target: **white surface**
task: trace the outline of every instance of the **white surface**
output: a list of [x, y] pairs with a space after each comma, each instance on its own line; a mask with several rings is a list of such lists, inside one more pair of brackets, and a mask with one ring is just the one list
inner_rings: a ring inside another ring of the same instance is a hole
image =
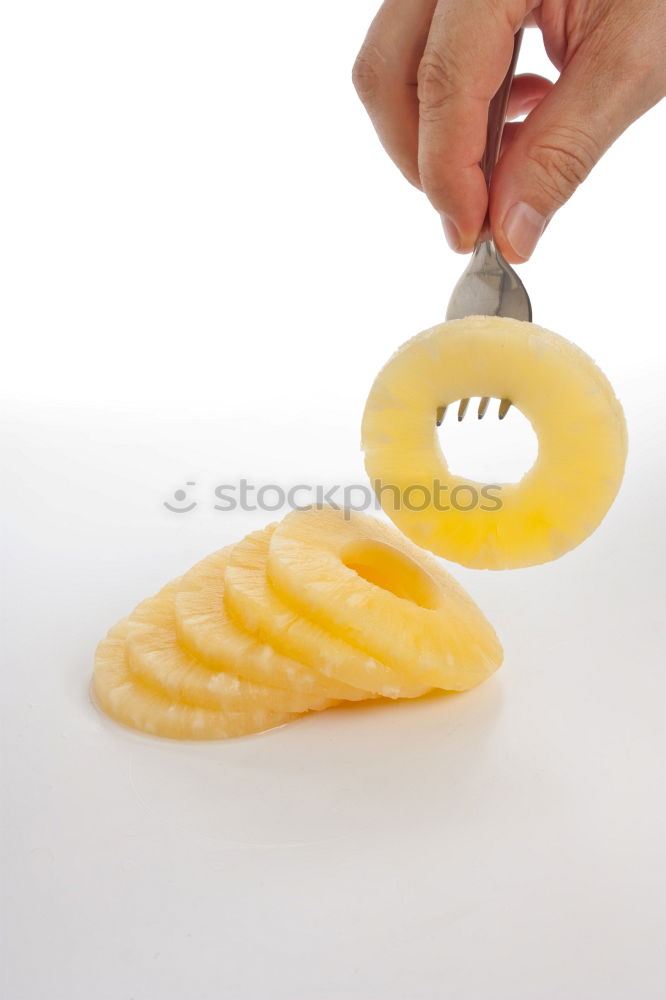
[[[396, 345], [439, 318], [462, 261], [445, 251], [436, 218], [385, 159], [348, 84], [349, 67], [375, 4], [279, 5], [162, 4], [133, 0], [132, 4], [24, 3], [9, 10], [1, 41], [2, 137], [11, 154], [0, 165], [3, 361], [3, 648], [0, 701], [2, 720], [2, 986], [10, 1000], [205, 1000], [220, 996], [243, 1000], [534, 1000], [655, 998], [662, 995], [660, 948], [664, 935], [664, 726], [666, 644], [663, 523], [666, 368], [653, 192], [662, 189], [656, 145], [664, 134], [664, 108], [657, 108], [625, 136], [553, 224], [533, 262], [522, 269], [540, 321], [579, 343], [600, 362], [626, 407], [632, 446], [623, 493], [599, 531], [577, 551], [549, 566], [499, 575], [453, 569], [495, 623], [506, 648], [506, 666], [480, 690], [454, 698], [326, 713], [261, 737], [207, 746], [165, 743], [123, 730], [95, 713], [86, 694], [95, 643], [115, 619], [198, 558], [272, 518], [267, 514], [227, 514], [213, 510], [213, 487], [245, 476], [256, 482], [363, 483], [358, 445], [360, 415], [370, 380]], [[198, 507], [186, 516], [168, 513], [162, 504], [189, 479]], [[519, 442], [507, 425], [507, 464], [516, 463]], [[523, 65], [542, 65], [532, 34]], [[592, 237], [615, 257], [592, 253]]]
[[208, 471], [211, 483], [226, 479], [235, 454], [244, 454], [248, 476], [271, 466], [276, 436], [294, 443], [280, 458], [285, 483], [297, 479], [303, 458], [325, 440], [328, 470], [353, 469], [352, 428], [158, 419], [89, 411], [13, 411], [11, 461], [14, 495], [5, 498], [9, 519], [6, 616], [11, 628], [2, 671], [2, 722], [9, 763], [4, 772], [7, 844], [4, 853], [8, 997], [41, 999], [282, 998], [534, 998], [659, 996], [664, 907], [664, 698], [664, 534], [655, 526], [666, 478], [651, 462], [665, 429], [662, 412], [641, 413], [643, 393], [659, 398], [656, 380], [625, 386], [633, 433], [632, 457], [622, 496], [595, 537], [557, 564], [502, 575], [455, 570], [497, 626], [506, 648], [506, 664], [494, 679], [470, 694], [431, 701], [326, 713], [264, 736], [218, 745], [178, 745], [127, 732], [97, 715], [87, 698], [94, 643], [131, 605], [208, 552], [268, 518], [215, 512], [208, 501], [187, 515], [171, 514], [160, 505], [176, 480]]

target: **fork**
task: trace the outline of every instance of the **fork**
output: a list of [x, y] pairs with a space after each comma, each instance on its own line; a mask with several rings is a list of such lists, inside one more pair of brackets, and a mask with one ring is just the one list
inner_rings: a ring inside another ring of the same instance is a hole
[[[526, 289], [518, 276], [496, 247], [492, 237], [487, 214], [469, 264], [454, 288], [447, 310], [446, 319], [451, 320], [476, 315], [509, 317], [526, 321], [532, 321], [532, 308]], [[523, 33], [522, 27], [515, 35], [512, 59], [505, 78], [489, 105], [486, 145], [481, 165], [488, 190], [495, 165], [499, 155], [510, 91], [515, 71]], [[511, 400], [501, 399], [498, 415], [501, 421], [511, 408]], [[478, 419], [482, 419], [488, 409], [490, 397], [482, 397], [478, 409]], [[462, 422], [469, 404], [469, 398], [459, 400], [458, 420]], [[447, 407], [438, 407], [437, 426], [442, 424]]]

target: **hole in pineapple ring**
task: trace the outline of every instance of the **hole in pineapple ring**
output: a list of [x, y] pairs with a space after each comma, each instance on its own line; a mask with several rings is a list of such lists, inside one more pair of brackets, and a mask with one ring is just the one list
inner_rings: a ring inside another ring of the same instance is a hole
[[396, 596], [409, 601], [427, 610], [436, 610], [440, 604], [438, 589], [432, 577], [412, 559], [389, 544], [369, 539], [363, 539], [348, 545], [343, 552], [341, 558], [344, 565], [368, 582], [392, 593]]
[[499, 400], [491, 399], [488, 410], [483, 420], [476, 419], [479, 399], [471, 397], [466, 417], [460, 422], [457, 418], [457, 403], [450, 404], [443, 421], [437, 432], [441, 448], [447, 457], [448, 469], [452, 475], [484, 483], [518, 483], [536, 462], [538, 454], [538, 438], [531, 423], [516, 405], [512, 405], [502, 422], [496, 417]]

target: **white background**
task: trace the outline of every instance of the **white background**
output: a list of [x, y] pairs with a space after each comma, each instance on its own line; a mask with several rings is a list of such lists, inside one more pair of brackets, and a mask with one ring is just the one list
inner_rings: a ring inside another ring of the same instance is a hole
[[[222, 996], [242, 1000], [472, 1000], [661, 997], [659, 949], [664, 937], [664, 519], [666, 427], [662, 212], [664, 107], [653, 110], [614, 147], [551, 226], [533, 261], [521, 269], [538, 321], [577, 342], [600, 363], [625, 405], [632, 447], [622, 494], [600, 530], [577, 551], [545, 567], [494, 575], [452, 568], [494, 622], [505, 644], [506, 664], [493, 680], [467, 696], [326, 713], [262, 737], [204, 746], [157, 741], [121, 729], [98, 715], [87, 698], [94, 644], [132, 605], [207, 553], [270, 519], [270, 515], [215, 512], [211, 489], [244, 475], [256, 482], [363, 482], [358, 427], [368, 386], [395, 346], [440, 318], [464, 261], [447, 251], [436, 216], [386, 159], [353, 92], [349, 72], [375, 3], [73, 2], [25, 2], [6, 6], [0, 38], [0, 210], [3, 444], [2, 897], [4, 993], [10, 1000], [202, 1000]], [[459, 447], [515, 465], [524, 444], [514, 423], [471, 425]], [[520, 66], [552, 75], [535, 32], [526, 41]], [[198, 508], [180, 516], [162, 506], [187, 480]]]

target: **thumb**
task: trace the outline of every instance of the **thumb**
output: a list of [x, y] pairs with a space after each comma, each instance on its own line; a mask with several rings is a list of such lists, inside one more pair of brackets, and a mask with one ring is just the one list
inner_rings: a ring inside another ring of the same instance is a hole
[[498, 248], [511, 263], [519, 263], [529, 258], [551, 217], [570, 197], [606, 150], [628, 125], [659, 100], [659, 95], [639, 65], [634, 69], [611, 62], [610, 54], [588, 54], [583, 43], [564, 70], [557, 83], [541, 102], [517, 128], [495, 168], [490, 190], [490, 218], [493, 235]]

